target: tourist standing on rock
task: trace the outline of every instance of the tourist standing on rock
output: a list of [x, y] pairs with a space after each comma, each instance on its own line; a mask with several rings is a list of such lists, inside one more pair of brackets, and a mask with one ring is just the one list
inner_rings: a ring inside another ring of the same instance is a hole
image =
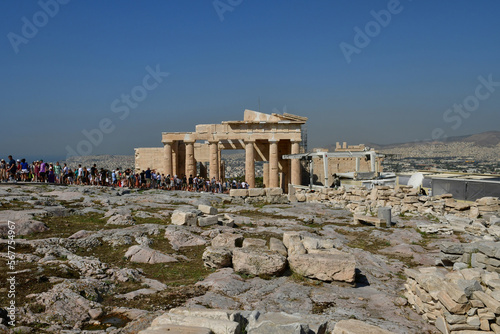
[[62, 169], [59, 162], [56, 162], [56, 165], [54, 167], [55, 181], [57, 184], [61, 184], [62, 182]]
[[70, 168], [68, 168], [67, 181], [68, 181], [67, 184], [74, 184], [75, 176], [75, 171], [74, 171]]
[[138, 175], [140, 175], [140, 188], [145, 188], [146, 184], [146, 179], [145, 175], [146, 173], [143, 169], [142, 172]]
[[194, 179], [192, 174], [191, 173], [188, 179], [188, 191], [193, 191], [194, 189]]
[[184, 190], [187, 190], [187, 177], [184, 175], [182, 175], [182, 188], [180, 189]]
[[21, 171], [21, 181], [26, 182], [28, 181], [29, 173], [29, 166], [25, 159], [23, 158], [21, 161], [20, 167]]
[[0, 182], [3, 182], [7, 180], [7, 164], [4, 159], [1, 159], [0, 162]]
[[35, 161], [32, 168], [33, 170], [33, 178], [35, 182], [39, 182], [40, 175], [39, 177], [40, 168], [39, 161]]
[[102, 167], [100, 170], [100, 184], [101, 186], [105, 186], [106, 184], [106, 172]]
[[146, 188], [150, 188], [151, 184], [151, 171], [149, 167], [148, 167], [146, 171], [145, 172], [145, 186]]
[[92, 178], [91, 184], [96, 185], [98, 185], [98, 170], [96, 164], [94, 164], [91, 168], [91, 180]]
[[175, 188], [175, 178], [174, 176], [170, 176], [169, 174], [170, 180], [170, 186], [169, 190], [174, 190]]
[[338, 189], [341, 185], [340, 177], [335, 173], [331, 176], [333, 176], [333, 182], [332, 187], [336, 189]]
[[69, 169], [66, 163], [65, 162], [62, 170], [63, 175], [63, 179], [62, 179], [61, 183], [67, 184], [68, 180]]
[[125, 177], [125, 181], [124, 186], [132, 188], [131, 184], [130, 183], [130, 170], [128, 169], [127, 168], [124, 172]]
[[156, 172], [157, 171], [153, 170], [151, 172], [151, 183], [150, 188], [155, 189], [156, 187]]
[[161, 188], [162, 180], [162, 176], [159, 171], [157, 174], [156, 181], [157, 179], [157, 188], [159, 189]]
[[55, 183], [55, 175], [54, 170], [52, 165], [50, 165], [50, 166], [47, 173], [47, 182], [49, 183], [53, 183], [51, 184]]
[[77, 185], [78, 184], [82, 184], [83, 173], [83, 169], [80, 163], [78, 166]]
[[22, 166], [21, 168], [21, 163], [20, 159], [17, 159], [16, 164], [16, 179], [17, 181], [21, 181], [21, 172]]
[[45, 182], [46, 180], [46, 175], [48, 167], [46, 163], [42, 160], [40, 160], [40, 165], [39, 176], [40, 182]]
[[9, 162], [8, 163], [7, 174], [8, 172], [8, 177], [12, 178], [13, 181], [15, 181], [16, 169], [16, 163], [12, 156], [10, 154], [8, 157]]
[[137, 184], [136, 175], [133, 170], [130, 170], [130, 184], [131, 188], [137, 188]]

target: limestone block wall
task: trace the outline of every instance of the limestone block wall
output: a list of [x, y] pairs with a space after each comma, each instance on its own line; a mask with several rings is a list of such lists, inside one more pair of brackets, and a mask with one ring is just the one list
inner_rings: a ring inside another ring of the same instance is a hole
[[162, 174], [164, 171], [164, 165], [163, 148], [135, 148], [135, 172], [140, 172], [149, 168], [152, 170], [160, 171]]
[[261, 188], [239, 189], [230, 189], [231, 202], [234, 204], [240, 204], [244, 203], [251, 204], [263, 203], [278, 204], [284, 204], [289, 203], [288, 196], [283, 194], [283, 189], [278, 187], [276, 188]]
[[451, 222], [457, 229], [463, 231], [466, 226], [472, 224], [474, 220], [483, 217], [488, 217], [500, 214], [500, 200], [496, 197], [487, 197], [468, 203], [455, 200], [451, 194], [445, 194], [437, 196], [422, 196], [418, 194], [418, 190], [414, 189], [410, 186], [376, 186], [372, 189], [368, 189], [364, 187], [355, 187], [349, 188], [341, 187], [338, 189], [324, 188], [320, 191], [313, 191], [301, 189], [297, 189], [295, 196], [299, 202], [328, 202], [339, 205], [349, 209], [355, 213], [367, 213], [371, 212], [375, 213], [379, 207], [391, 207], [393, 214], [403, 214], [407, 213], [420, 214], [426, 214], [443, 217], [452, 216], [457, 218]]
[[442, 268], [429, 267], [431, 268], [406, 269], [407, 281], [405, 285], [405, 296], [412, 307], [428, 321], [433, 324], [443, 333], [500, 333], [500, 277], [498, 273], [476, 268], [467, 268], [450, 272]]
[[195, 143], [194, 146], [194, 152], [195, 158], [197, 162], [209, 162], [210, 160], [210, 154], [209, 156], [210, 150], [208, 144], [204, 143]]
[[488, 271], [500, 273], [500, 242], [485, 241], [462, 244], [458, 243], [446, 242], [440, 245], [440, 257], [443, 265], [448, 266], [452, 266], [457, 269], [470, 267], [473, 268], [484, 269]]

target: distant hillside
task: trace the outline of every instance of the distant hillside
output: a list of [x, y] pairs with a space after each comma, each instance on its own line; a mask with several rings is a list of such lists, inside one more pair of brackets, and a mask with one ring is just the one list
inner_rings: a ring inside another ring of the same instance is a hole
[[[472, 143], [477, 146], [484, 147], [492, 147], [496, 146], [500, 144], [500, 131], [490, 131], [471, 135], [449, 137], [442, 141], [432, 142], [432, 144], [445, 143], [450, 143], [465, 142]], [[414, 147], [412, 146], [430, 144], [431, 142], [418, 142], [413, 142], [399, 143], [384, 145], [373, 143], [366, 143], [365, 145], [368, 147], [374, 148], [377, 150], [385, 150], [395, 148]]]
[[80, 156], [70, 157], [67, 161], [63, 161], [62, 163], [66, 162], [70, 168], [76, 168], [80, 164], [86, 167], [90, 167], [96, 164], [98, 168], [113, 169], [118, 168], [118, 167], [122, 170], [129, 168], [134, 168], [135, 162], [134, 163], [135, 157], [132, 155], [97, 155], [93, 156]]
[[[471, 142], [478, 146], [482, 146], [491, 147], [498, 145], [500, 142], [500, 131], [488, 131], [490, 132], [485, 132], [483, 133], [466, 136], [457, 141], [467, 142]], [[451, 139], [453, 138], [448, 138]]]

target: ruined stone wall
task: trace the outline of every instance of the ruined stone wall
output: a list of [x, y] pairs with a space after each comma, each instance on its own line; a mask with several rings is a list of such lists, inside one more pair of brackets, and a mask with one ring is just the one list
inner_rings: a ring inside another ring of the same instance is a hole
[[476, 268], [466, 268], [454, 271], [448, 271], [443, 268], [429, 267], [431, 268], [405, 269], [405, 273], [408, 277], [405, 286], [405, 296], [412, 307], [428, 321], [433, 324], [443, 333], [500, 333], [500, 283], [500, 277], [498, 273]]
[[210, 150], [208, 144], [204, 143], [195, 143], [194, 146], [194, 150], [195, 158], [196, 162], [209, 162], [210, 160]]
[[488, 217], [494, 214], [500, 213], [500, 202], [498, 198], [494, 197], [487, 197], [479, 199], [474, 202], [463, 202], [455, 200], [451, 194], [445, 194], [437, 196], [422, 196], [418, 194], [418, 190], [408, 186], [401, 185], [396, 187], [382, 186], [376, 186], [372, 189], [368, 189], [364, 187], [354, 187], [347, 189], [343, 186], [338, 189], [325, 188], [320, 191], [313, 191], [301, 189], [297, 190], [295, 196], [300, 203], [305, 201], [312, 202], [318, 201], [323, 202], [328, 202], [342, 206], [350, 210], [355, 213], [363, 213], [376, 212], [378, 207], [392, 207], [393, 214], [403, 214], [407, 213], [422, 214], [427, 214], [438, 217], [457, 217], [456, 221], [451, 222], [457, 225], [463, 231], [466, 225], [471, 225], [475, 219], [484, 216]]
[[160, 171], [162, 174], [164, 171], [164, 163], [163, 148], [135, 148], [135, 171], [140, 172], [149, 168], [152, 170]]
[[284, 204], [289, 203], [288, 197], [283, 194], [282, 188], [252, 188], [248, 189], [230, 189], [231, 202], [234, 204], [244, 204], [242, 203], [253, 204], [265, 203], [276, 204]]

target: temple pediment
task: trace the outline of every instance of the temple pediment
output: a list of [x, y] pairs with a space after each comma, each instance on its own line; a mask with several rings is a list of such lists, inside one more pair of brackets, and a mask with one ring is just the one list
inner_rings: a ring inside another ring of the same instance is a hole
[[274, 113], [268, 114], [247, 109], [244, 112], [244, 122], [257, 122], [276, 123], [289, 121], [290, 122], [297, 122], [304, 123], [307, 121], [307, 117], [304, 117], [286, 113], [282, 115]]

